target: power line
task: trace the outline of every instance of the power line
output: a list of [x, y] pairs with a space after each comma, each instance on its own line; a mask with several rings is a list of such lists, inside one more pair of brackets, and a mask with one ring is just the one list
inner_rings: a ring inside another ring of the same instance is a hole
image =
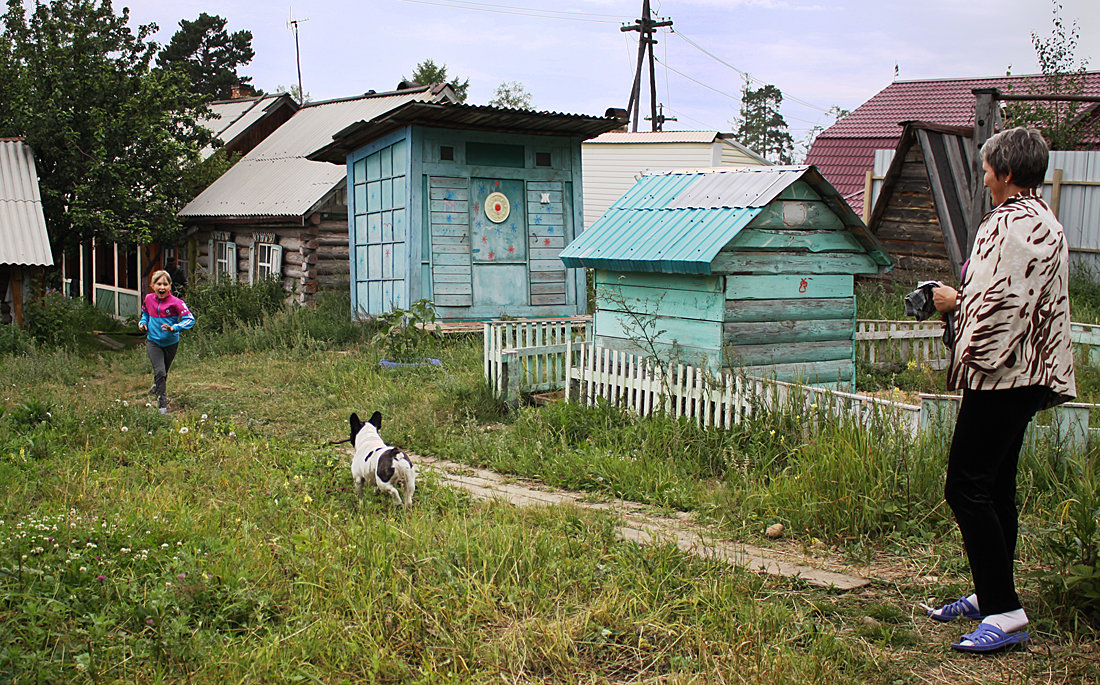
[[[405, 2], [491, 13], [591, 23], [603, 23], [610, 24], [619, 23], [623, 20], [620, 15], [601, 14], [578, 12], [570, 12], [485, 3], [471, 2], [464, 0], [402, 0]], [[609, 17], [605, 19], [585, 18], [585, 17]]]
[[[684, 42], [690, 45], [708, 57], [713, 59], [719, 64], [734, 70], [739, 74], [761, 86], [768, 86], [765, 82], [751, 75], [747, 71], [740, 69], [730, 64], [724, 59], [707, 50], [706, 48], [692, 40], [681, 32], [671, 28], [670, 32], [680, 36]], [[798, 102], [801, 106], [816, 110], [827, 114], [828, 110], [821, 107], [817, 107], [816, 104], [795, 97], [784, 92], [783, 97], [794, 102]]]

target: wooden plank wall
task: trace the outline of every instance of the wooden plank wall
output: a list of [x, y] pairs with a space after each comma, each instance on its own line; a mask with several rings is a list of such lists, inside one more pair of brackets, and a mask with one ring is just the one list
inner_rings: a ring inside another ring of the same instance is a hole
[[854, 380], [854, 342], [855, 321], [854, 274], [877, 272], [877, 265], [814, 191], [801, 182], [789, 187], [728, 244], [712, 263], [713, 271], [726, 274], [724, 296], [723, 365], [779, 380], [852, 387]]
[[716, 276], [675, 274], [625, 273], [596, 270], [597, 309], [594, 318], [595, 339], [604, 347], [649, 356], [655, 352], [665, 361], [693, 364], [717, 370], [722, 360], [722, 331], [725, 301], [723, 279]]
[[472, 267], [469, 222], [469, 182], [467, 178], [431, 176], [429, 182], [431, 241], [432, 292], [434, 304], [442, 307], [467, 306], [473, 305], [472, 290]]
[[[531, 243], [529, 253], [530, 305], [566, 305], [566, 270], [558, 255], [565, 246], [565, 233], [563, 183], [559, 181], [538, 182], [532, 181], [526, 184], [528, 228]], [[550, 202], [541, 202], [545, 195]]]

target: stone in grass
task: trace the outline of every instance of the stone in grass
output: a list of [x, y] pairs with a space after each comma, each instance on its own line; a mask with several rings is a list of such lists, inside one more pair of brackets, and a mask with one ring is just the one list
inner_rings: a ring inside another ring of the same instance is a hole
[[782, 523], [776, 523], [767, 527], [765, 534], [768, 539], [777, 539], [783, 536], [785, 528]]

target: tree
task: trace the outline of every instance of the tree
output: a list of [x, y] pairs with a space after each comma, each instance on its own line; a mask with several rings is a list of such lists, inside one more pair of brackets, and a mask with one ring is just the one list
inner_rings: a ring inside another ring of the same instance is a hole
[[447, 69], [445, 65], [436, 65], [432, 59], [426, 59], [417, 65], [411, 77], [402, 77], [403, 80], [410, 80], [425, 85], [444, 83], [450, 85], [455, 92], [459, 102], [466, 102], [469, 85], [469, 79], [460, 82], [456, 77], [447, 82]]
[[526, 89], [522, 83], [518, 81], [507, 81], [501, 83], [496, 89], [493, 98], [487, 103], [493, 106], [528, 110], [533, 109], [532, 102], [532, 95]]
[[183, 180], [213, 135], [195, 122], [198, 116], [207, 113], [200, 97], [191, 92], [185, 77], [175, 71], [152, 70], [157, 44], [147, 40], [157, 29], [152, 23], [131, 31], [127, 9], [115, 16], [110, 0], [57, 0], [37, 4], [29, 15], [22, 0], [9, 0], [0, 33], [0, 80], [4, 85], [4, 96], [0, 100], [0, 135], [22, 135], [35, 152], [44, 212], [55, 249], [75, 246], [94, 238], [131, 243], [173, 236], [181, 227], [175, 214], [187, 198]]
[[747, 76], [742, 91], [742, 102], [735, 132], [739, 142], [753, 150], [769, 161], [781, 164], [790, 164], [793, 160], [793, 140], [780, 109], [783, 97], [780, 89], [770, 84], [754, 90], [750, 86], [750, 82]]
[[228, 98], [232, 87], [240, 83], [247, 83], [252, 79], [237, 75], [237, 68], [250, 63], [254, 57], [251, 32], [245, 30], [237, 31], [231, 34], [226, 31], [227, 20], [217, 15], [209, 15], [204, 12], [194, 21], [180, 20], [178, 30], [157, 57], [158, 66], [165, 69], [179, 69], [189, 77], [194, 92], [202, 94], [210, 100]]
[[[807, 133], [806, 137], [800, 144], [802, 151], [802, 159], [805, 160], [815, 140], [827, 127], [820, 124], [815, 124]], [[837, 105], [833, 105], [826, 111], [826, 115], [832, 117], [833, 121], [830, 125], [837, 123], [842, 118], [850, 114], [850, 110], [844, 109]]]
[[[1037, 79], [1027, 94], [1054, 95], [1081, 95], [1085, 92], [1087, 60], [1078, 61], [1075, 55], [1079, 36], [1079, 26], [1075, 20], [1067, 29], [1061, 17], [1062, 4], [1053, 0], [1053, 25], [1051, 35], [1046, 39], [1033, 32], [1031, 38], [1043, 76]], [[1006, 120], [1010, 126], [1027, 126], [1039, 129], [1054, 150], [1067, 150], [1078, 149], [1085, 138], [1096, 133], [1097, 121], [1089, 117], [1088, 103], [1037, 101], [1011, 102], [1005, 109]]]
[[294, 100], [300, 105], [306, 104], [312, 101], [311, 95], [309, 91], [302, 95], [300, 88], [297, 84], [291, 85], [289, 88], [280, 84], [275, 89], [277, 93], [281, 92], [289, 94], [293, 100]]

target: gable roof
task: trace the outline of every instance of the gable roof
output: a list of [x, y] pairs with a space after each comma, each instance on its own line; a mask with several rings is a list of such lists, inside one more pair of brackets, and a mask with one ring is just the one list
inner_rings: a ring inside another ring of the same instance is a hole
[[414, 88], [306, 104], [180, 211], [179, 216], [193, 221], [208, 218], [303, 218], [346, 178], [344, 167], [305, 158], [309, 153], [331, 142], [333, 134], [358, 121], [372, 118], [412, 101], [432, 101], [454, 97], [448, 87], [423, 86]]
[[441, 102], [409, 101], [369, 119], [360, 120], [333, 134], [326, 143], [307, 156], [311, 159], [343, 164], [348, 154], [387, 133], [406, 126], [417, 125], [470, 130], [590, 138], [622, 125], [622, 121], [615, 117], [597, 117], [587, 115]]
[[796, 181], [804, 181], [816, 191], [879, 264], [885, 266], [891, 263], [879, 243], [817, 170], [809, 166], [762, 166], [756, 167], [688, 170], [654, 173], [644, 176], [587, 230], [561, 252], [561, 258], [567, 267], [605, 268], [628, 271], [703, 274], [711, 274], [711, 263], [718, 253], [774, 199]]
[[[253, 127], [285, 107], [291, 114], [299, 109], [299, 105], [286, 92], [261, 96], [213, 101], [208, 106], [212, 115], [198, 120], [199, 125], [213, 132], [216, 138], [222, 141], [224, 148], [234, 150]], [[208, 145], [200, 152], [203, 159], [209, 157], [217, 148]]]
[[42, 205], [35, 162], [31, 148], [18, 138], [0, 139], [0, 264], [52, 266], [53, 260]]
[[718, 142], [731, 146], [747, 156], [758, 161], [763, 164], [771, 164], [767, 160], [737, 141], [732, 133], [725, 133], [718, 131], [664, 131], [632, 132], [613, 130], [585, 141], [585, 145], [598, 144], [602, 145], [629, 144], [711, 144]]
[[[814, 142], [805, 163], [817, 166], [857, 212], [862, 212], [865, 172], [874, 166], [874, 150], [895, 148], [902, 135], [901, 122], [917, 120], [948, 126], [973, 126], [975, 97], [971, 90], [979, 88], [996, 88], [1005, 93], [1021, 94], [1042, 92], [1045, 77], [1041, 75], [1021, 75], [1015, 76], [895, 81], [820, 134]], [[1085, 72], [1084, 95], [1100, 96], [1100, 72]], [[1091, 109], [1095, 110], [1100, 106], [1092, 104]]]

